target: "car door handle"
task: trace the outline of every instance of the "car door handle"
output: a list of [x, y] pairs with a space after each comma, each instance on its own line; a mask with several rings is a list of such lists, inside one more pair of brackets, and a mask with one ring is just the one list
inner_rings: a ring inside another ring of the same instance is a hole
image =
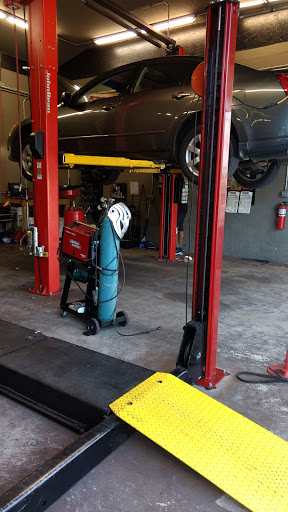
[[174, 99], [179, 100], [183, 98], [191, 96], [191, 93], [179, 92], [178, 92], [172, 95], [173, 100]]
[[101, 108], [103, 109], [101, 110], [108, 111], [116, 107], [118, 105], [111, 103], [108, 104]]

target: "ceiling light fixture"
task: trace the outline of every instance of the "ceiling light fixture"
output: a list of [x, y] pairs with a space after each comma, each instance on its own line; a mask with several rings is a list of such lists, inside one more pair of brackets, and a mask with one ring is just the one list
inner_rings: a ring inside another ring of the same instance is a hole
[[94, 39], [95, 44], [100, 45], [108, 44], [109, 43], [121, 41], [132, 38], [137, 37], [137, 33], [130, 31], [125, 31], [105, 36]]
[[185, 16], [177, 18], [171, 19], [170, 21], [166, 21], [154, 24], [153, 27], [157, 30], [164, 30], [170, 28], [170, 29], [176, 27], [183, 26], [191, 23], [195, 21], [196, 17], [197, 16], [191, 15], [187, 16]]
[[[197, 18], [193, 15], [187, 15], [189, 16], [184, 16], [176, 18], [162, 22], [152, 25], [153, 28], [158, 31], [164, 30], [168, 28], [173, 28], [190, 24]], [[116, 33], [110, 35], [101, 37], [94, 39], [95, 44], [98, 45], [109, 44], [107, 43], [117, 42], [137, 37], [136, 32], [130, 31], [124, 31]], [[145, 30], [141, 32], [146, 33]]]
[[259, 5], [264, 3], [264, 0], [250, 0], [252, 1], [244, 2], [246, 1], [242, 2], [240, 0], [240, 8], [252, 7], [253, 6]]
[[23, 19], [19, 17], [15, 16], [15, 17], [4, 11], [0, 10], [0, 19], [4, 19], [9, 22], [15, 24], [20, 27], [27, 29], [28, 27], [28, 23]]
[[9, 16], [5, 19], [11, 23], [13, 23], [20, 27], [28, 29], [28, 23], [24, 20], [20, 18], [12, 16]]

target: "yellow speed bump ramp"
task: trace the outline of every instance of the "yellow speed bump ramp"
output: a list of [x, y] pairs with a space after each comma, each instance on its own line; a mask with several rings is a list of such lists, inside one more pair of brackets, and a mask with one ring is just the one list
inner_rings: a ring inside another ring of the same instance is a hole
[[288, 443], [246, 418], [170, 374], [156, 373], [110, 405], [113, 413], [196, 471], [253, 512], [288, 512]]

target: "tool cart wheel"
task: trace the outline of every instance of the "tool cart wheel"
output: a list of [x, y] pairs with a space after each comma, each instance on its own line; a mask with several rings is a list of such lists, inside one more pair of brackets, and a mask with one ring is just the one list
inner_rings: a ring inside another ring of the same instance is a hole
[[90, 318], [88, 321], [87, 325], [87, 329], [90, 335], [96, 335], [100, 330], [100, 326], [98, 320], [94, 318]]
[[63, 311], [60, 313], [60, 317], [62, 318], [66, 317], [67, 313], [67, 311]]
[[125, 326], [127, 325], [129, 321], [127, 313], [125, 311], [121, 311], [116, 314], [116, 319], [123, 317], [124, 318], [119, 321], [117, 321], [117, 325], [122, 326], [120, 327]]

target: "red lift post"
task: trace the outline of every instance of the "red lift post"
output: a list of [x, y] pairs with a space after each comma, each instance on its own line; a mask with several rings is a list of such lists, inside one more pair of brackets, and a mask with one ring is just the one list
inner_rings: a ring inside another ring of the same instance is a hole
[[201, 144], [201, 153], [199, 173], [197, 216], [192, 310], [192, 320], [186, 325], [176, 367], [175, 374], [205, 387], [211, 389], [228, 373], [216, 367], [217, 344], [224, 228], [230, 138], [232, 97], [239, 1], [235, 0], [227, 0], [209, 4], [207, 12], [207, 22], [205, 64], [205, 82], [202, 115]]
[[[12, 9], [16, 9], [20, 6], [28, 6], [28, 35], [31, 101], [32, 123], [33, 131], [36, 135], [35, 142], [37, 147], [36, 139], [44, 149], [43, 153], [34, 153], [33, 165], [34, 175], [34, 222], [38, 230], [38, 241], [35, 258], [35, 285], [31, 292], [48, 296], [60, 293], [60, 281], [59, 262], [57, 258], [57, 252], [59, 244], [59, 228], [58, 143], [57, 104], [57, 77], [58, 63], [57, 40], [57, 19], [56, 0], [4, 0], [4, 5]], [[38, 251], [38, 247], [43, 249]]]
[[44, 131], [44, 159], [34, 158], [34, 219], [38, 228], [39, 236], [38, 243], [39, 247], [44, 246], [44, 251], [48, 253], [48, 257], [35, 256], [35, 285], [32, 291], [44, 295], [52, 295], [60, 293], [60, 283], [59, 262], [57, 258], [57, 252], [59, 245], [59, 203], [58, 196], [59, 192], [58, 177], [58, 133], [57, 110], [57, 80], [58, 62], [57, 39], [57, 19], [56, 0], [33, 0], [30, 4], [28, 10], [28, 25], [29, 59], [31, 90], [31, 103], [33, 132]]

